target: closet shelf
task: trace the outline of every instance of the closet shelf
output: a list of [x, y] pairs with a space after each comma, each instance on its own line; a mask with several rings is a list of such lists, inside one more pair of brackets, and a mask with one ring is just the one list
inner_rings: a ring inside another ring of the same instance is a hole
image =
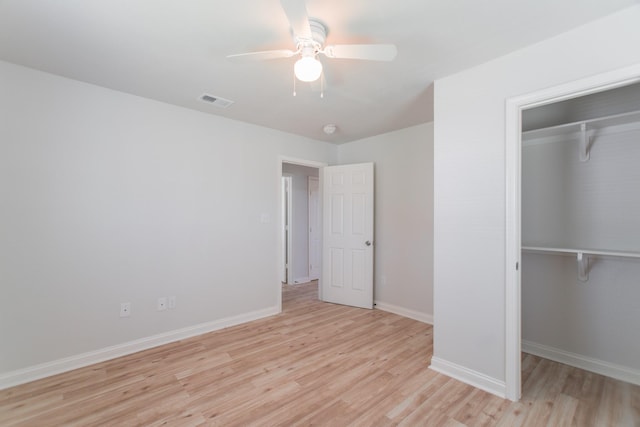
[[551, 254], [570, 255], [575, 255], [576, 257], [578, 274], [578, 279], [584, 282], [588, 281], [589, 267], [589, 256], [599, 257], [634, 258], [640, 259], [640, 253], [636, 252], [611, 251], [603, 250], [579, 249], [548, 247], [540, 247], [524, 246], [521, 248], [523, 252]]
[[637, 110], [629, 112], [596, 118], [592, 119], [579, 121], [542, 128], [529, 130], [522, 133], [522, 137], [523, 141], [553, 136], [583, 132], [587, 132], [611, 126], [622, 125], [640, 121], [640, 110]]
[[580, 253], [586, 255], [610, 257], [637, 258], [640, 258], [640, 252], [618, 251], [606, 250], [584, 249], [549, 247], [544, 247], [522, 246], [521, 250], [525, 252], [538, 253], [559, 254], [576, 255]]

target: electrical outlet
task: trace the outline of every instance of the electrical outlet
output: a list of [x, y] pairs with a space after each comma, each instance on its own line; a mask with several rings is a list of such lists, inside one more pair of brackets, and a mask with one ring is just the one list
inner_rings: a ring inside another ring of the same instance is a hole
[[159, 297], [157, 301], [157, 310], [160, 311], [166, 310], [167, 306], [167, 298], [165, 297]]
[[169, 296], [168, 299], [168, 307], [169, 309], [173, 309], [176, 308], [176, 296]]
[[129, 317], [131, 312], [131, 303], [129, 302], [122, 302], [120, 306], [120, 317]]

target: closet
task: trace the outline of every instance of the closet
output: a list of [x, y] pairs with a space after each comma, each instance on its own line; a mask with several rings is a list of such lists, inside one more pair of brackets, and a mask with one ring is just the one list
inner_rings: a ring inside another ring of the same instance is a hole
[[537, 107], [523, 111], [521, 213], [522, 267], [521, 271], [522, 315], [522, 351], [640, 385], [640, 83]]

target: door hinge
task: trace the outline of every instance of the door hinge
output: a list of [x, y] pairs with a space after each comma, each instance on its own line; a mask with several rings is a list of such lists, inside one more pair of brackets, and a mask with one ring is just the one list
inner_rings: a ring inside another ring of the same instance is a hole
[[516, 271], [520, 270], [519, 269], [519, 262], [516, 262]]

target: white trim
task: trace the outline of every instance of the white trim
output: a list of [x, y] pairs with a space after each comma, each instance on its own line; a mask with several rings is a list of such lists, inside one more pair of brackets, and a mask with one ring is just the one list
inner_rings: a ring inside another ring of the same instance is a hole
[[521, 349], [521, 278], [520, 269], [521, 263], [521, 190], [521, 171], [521, 108], [512, 100], [507, 100], [506, 111], [505, 163], [506, 177], [506, 216], [505, 269], [505, 397], [510, 400], [517, 401], [521, 398]]
[[522, 342], [522, 351], [537, 356], [582, 369], [619, 380], [637, 385], [640, 385], [640, 370], [635, 369], [574, 353], [548, 346], [524, 340]]
[[521, 154], [522, 141], [521, 124], [521, 113], [523, 109], [539, 106], [631, 84], [640, 81], [640, 63], [632, 66], [593, 76], [506, 100], [505, 168], [506, 196], [505, 289], [505, 371], [506, 397], [511, 400], [519, 400], [521, 394], [520, 373], [521, 344], [520, 340], [521, 330], [521, 295], [520, 272], [514, 269], [515, 262], [520, 262], [521, 244], [520, 204]]
[[[318, 172], [318, 176], [308, 176], [307, 181], [308, 199], [307, 203], [308, 209], [308, 223], [309, 227], [308, 240], [308, 268], [309, 280], [313, 280], [320, 279], [322, 268], [320, 263], [320, 269], [316, 272], [312, 272], [311, 265], [312, 267], [312, 258], [313, 246], [311, 230], [312, 211], [311, 206], [311, 186], [312, 182], [316, 181], [318, 190], [316, 204], [316, 218], [317, 223], [321, 223], [322, 215], [320, 211], [320, 201], [321, 197], [320, 188], [320, 178]], [[322, 225], [315, 233], [319, 233], [320, 244], [322, 242]], [[322, 247], [320, 246], [319, 251], [322, 252]], [[318, 255], [322, 258], [322, 253]]]
[[395, 314], [428, 324], [433, 325], [433, 315], [390, 304], [375, 300], [374, 303], [374, 308], [377, 309]]
[[293, 282], [294, 285], [299, 284], [307, 283], [311, 281], [311, 280], [308, 276], [306, 277], [302, 277], [294, 279]]
[[304, 159], [296, 158], [285, 156], [279, 156], [280, 171], [282, 163], [286, 163], [296, 165], [309, 167], [313, 168], [317, 168], [319, 169], [328, 165], [327, 163], [323, 162], [316, 161]]
[[127, 355], [177, 341], [237, 325], [275, 315], [279, 313], [276, 306], [272, 307], [180, 329], [151, 336], [89, 352], [84, 353], [5, 373], [0, 374], [0, 390], [87, 366]]
[[505, 393], [506, 392], [505, 383], [483, 374], [464, 367], [460, 365], [450, 362], [444, 360], [436, 357], [432, 357], [431, 362], [430, 369], [458, 380], [503, 398], [507, 397]]
[[[286, 193], [287, 201], [286, 199], [286, 226], [288, 227], [286, 235], [287, 239], [286, 250], [284, 243], [282, 233], [281, 234], [281, 256], [282, 256], [280, 265], [284, 265], [285, 249], [287, 262], [285, 275], [286, 277], [285, 283], [289, 285], [293, 283], [292, 273], [293, 275], [293, 260], [294, 256], [293, 245], [293, 228], [292, 224], [293, 212], [293, 179], [291, 174], [283, 173], [281, 179], [286, 181], [287, 188]], [[284, 206], [281, 205], [281, 215], [284, 219], [285, 214], [282, 210]], [[280, 200], [281, 203], [284, 203], [284, 200]]]

